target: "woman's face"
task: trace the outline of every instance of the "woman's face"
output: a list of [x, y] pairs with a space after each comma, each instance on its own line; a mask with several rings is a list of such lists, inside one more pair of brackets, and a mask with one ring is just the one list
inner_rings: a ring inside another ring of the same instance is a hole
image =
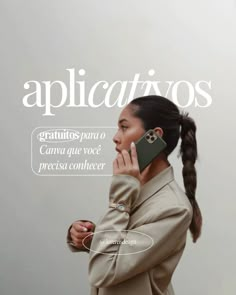
[[124, 149], [128, 151], [130, 149], [130, 145], [132, 141], [137, 141], [145, 132], [145, 128], [144, 130], [142, 122], [139, 118], [132, 116], [132, 111], [129, 105], [124, 108], [119, 117], [118, 122], [118, 130], [114, 137], [113, 136], [113, 140], [116, 145], [116, 152], [120, 152]]

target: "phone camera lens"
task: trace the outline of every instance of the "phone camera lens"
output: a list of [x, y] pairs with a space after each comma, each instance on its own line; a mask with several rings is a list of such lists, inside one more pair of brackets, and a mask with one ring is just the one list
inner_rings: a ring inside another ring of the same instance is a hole
[[154, 141], [155, 139], [154, 135], [153, 137], [152, 135], [151, 140]]

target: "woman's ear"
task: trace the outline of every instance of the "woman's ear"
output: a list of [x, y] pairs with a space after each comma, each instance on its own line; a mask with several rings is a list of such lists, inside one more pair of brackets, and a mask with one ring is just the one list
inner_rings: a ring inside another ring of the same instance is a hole
[[158, 127], [154, 128], [154, 130], [157, 134], [158, 136], [163, 137], [163, 133], [164, 133], [162, 128]]

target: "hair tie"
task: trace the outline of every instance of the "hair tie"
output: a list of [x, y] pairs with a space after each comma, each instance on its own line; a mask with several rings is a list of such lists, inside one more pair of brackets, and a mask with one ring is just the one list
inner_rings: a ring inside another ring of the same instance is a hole
[[179, 120], [179, 124], [182, 125], [185, 118], [187, 118], [189, 114], [190, 113], [186, 112], [181, 114], [180, 113]]
[[183, 123], [183, 117], [182, 113], [179, 117], [179, 124], [182, 125]]

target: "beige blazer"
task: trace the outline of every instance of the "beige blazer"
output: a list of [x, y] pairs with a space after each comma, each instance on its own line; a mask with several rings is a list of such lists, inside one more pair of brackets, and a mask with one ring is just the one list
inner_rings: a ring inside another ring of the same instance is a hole
[[[171, 278], [182, 255], [185, 247], [187, 231], [192, 219], [192, 207], [187, 197], [183, 191], [178, 185], [174, 179], [173, 168], [171, 165], [142, 186], [138, 180], [134, 177], [129, 175], [113, 175], [109, 195], [109, 205], [104, 215], [96, 225], [89, 253], [89, 268], [88, 273], [91, 286], [91, 295], [173, 295], [174, 291], [171, 282]], [[70, 247], [72, 251], [76, 251], [74, 247]]]

